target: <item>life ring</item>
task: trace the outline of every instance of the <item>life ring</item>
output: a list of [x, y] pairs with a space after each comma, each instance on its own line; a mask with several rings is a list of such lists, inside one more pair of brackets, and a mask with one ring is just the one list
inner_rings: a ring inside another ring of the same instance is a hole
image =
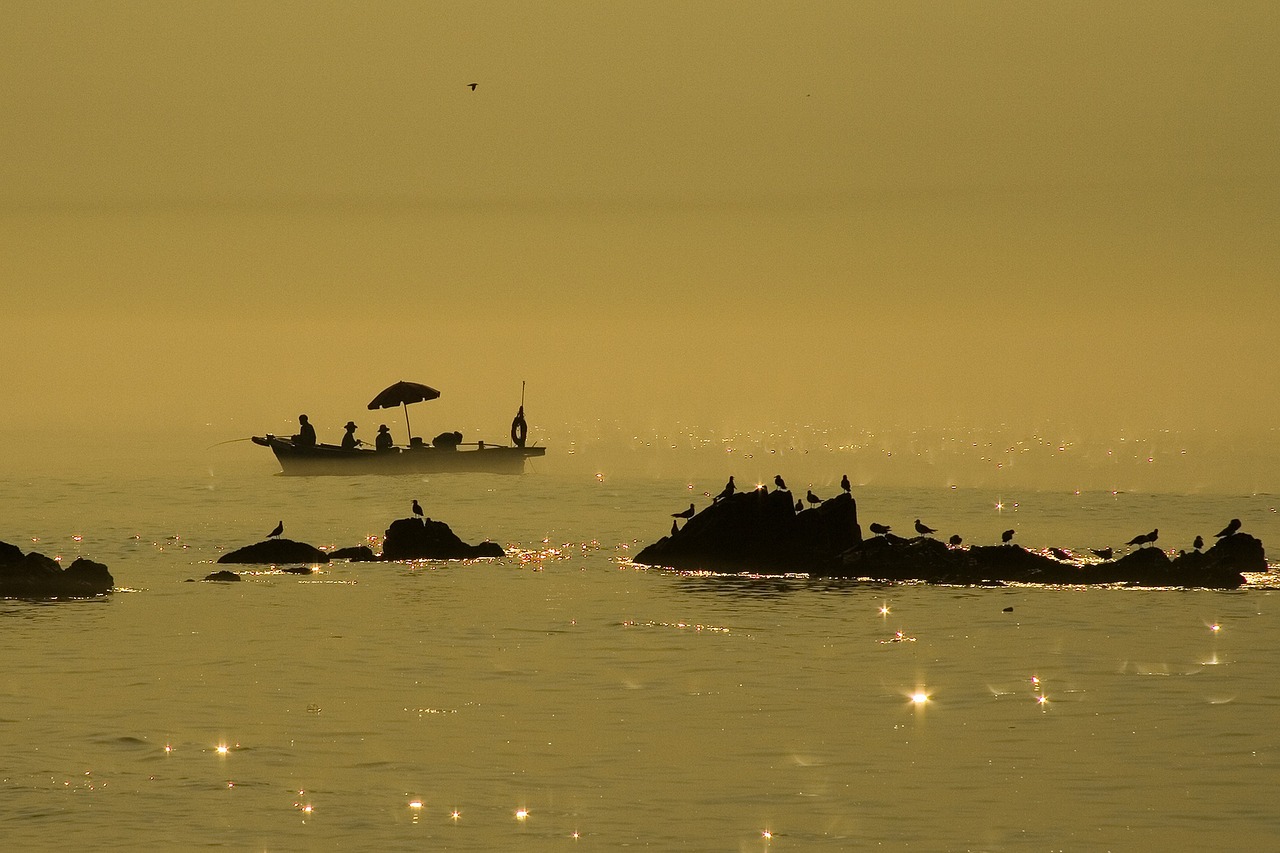
[[528, 428], [524, 415], [522, 405], [512, 422], [510, 434], [513, 444], [519, 447], [524, 447], [527, 437]]

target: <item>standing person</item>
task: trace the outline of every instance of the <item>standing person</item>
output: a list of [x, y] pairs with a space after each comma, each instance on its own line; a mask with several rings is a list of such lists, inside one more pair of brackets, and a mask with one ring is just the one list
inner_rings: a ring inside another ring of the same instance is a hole
[[347, 450], [353, 450], [364, 443], [355, 437], [355, 431], [358, 427], [354, 422], [350, 421], [345, 426], [346, 431], [342, 440], [341, 445], [342, 449]]
[[300, 424], [300, 432], [292, 437], [292, 441], [296, 446], [307, 447], [313, 447], [317, 444], [316, 434], [314, 428], [310, 423], [306, 414], [301, 414], [298, 419]]

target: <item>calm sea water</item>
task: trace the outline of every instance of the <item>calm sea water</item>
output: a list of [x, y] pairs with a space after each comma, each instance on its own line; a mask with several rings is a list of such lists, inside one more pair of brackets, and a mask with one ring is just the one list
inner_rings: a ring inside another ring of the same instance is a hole
[[[101, 600], [43, 603], [0, 601], [0, 836], [6, 849], [465, 850], [1038, 850], [1277, 849], [1280, 840], [1275, 791], [1280, 781], [1280, 598], [1267, 584], [1235, 592], [1035, 588], [982, 589], [687, 575], [630, 566], [629, 553], [668, 532], [671, 514], [722, 482], [535, 474], [523, 477], [284, 478], [256, 455], [250, 463], [150, 477], [120, 473], [0, 483], [1, 539], [68, 560], [80, 553], [108, 564], [122, 590]], [[995, 492], [859, 488], [860, 518], [908, 530], [914, 517], [983, 544], [1013, 526], [1024, 546], [1102, 547], [1159, 526], [1162, 545], [1176, 549], [1238, 517], [1267, 544], [1280, 543], [1279, 498], [1265, 495]], [[327, 547], [375, 541], [415, 498], [469, 542], [491, 537], [513, 549], [502, 561], [329, 566], [311, 577], [261, 571], [234, 585], [195, 583], [223, 551], [259, 540], [281, 519], [288, 537]]]

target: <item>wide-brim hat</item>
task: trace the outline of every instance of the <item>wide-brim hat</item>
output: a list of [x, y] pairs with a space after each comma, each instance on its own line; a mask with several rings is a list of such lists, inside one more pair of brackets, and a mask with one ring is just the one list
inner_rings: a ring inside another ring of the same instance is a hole
[[358, 427], [353, 421], [347, 421], [349, 422], [345, 425], [345, 429], [354, 429]]
[[389, 431], [389, 427], [384, 424], [379, 427], [379, 431], [381, 432], [385, 432]]

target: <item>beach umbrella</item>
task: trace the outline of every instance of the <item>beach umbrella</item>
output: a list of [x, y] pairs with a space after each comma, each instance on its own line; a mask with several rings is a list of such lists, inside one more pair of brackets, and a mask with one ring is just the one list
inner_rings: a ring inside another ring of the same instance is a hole
[[412, 436], [407, 410], [407, 404], [437, 399], [440, 395], [439, 391], [424, 384], [405, 381], [400, 381], [388, 387], [378, 394], [368, 405], [368, 410], [374, 410], [393, 407], [399, 405], [404, 407], [407, 431], [411, 442]]

